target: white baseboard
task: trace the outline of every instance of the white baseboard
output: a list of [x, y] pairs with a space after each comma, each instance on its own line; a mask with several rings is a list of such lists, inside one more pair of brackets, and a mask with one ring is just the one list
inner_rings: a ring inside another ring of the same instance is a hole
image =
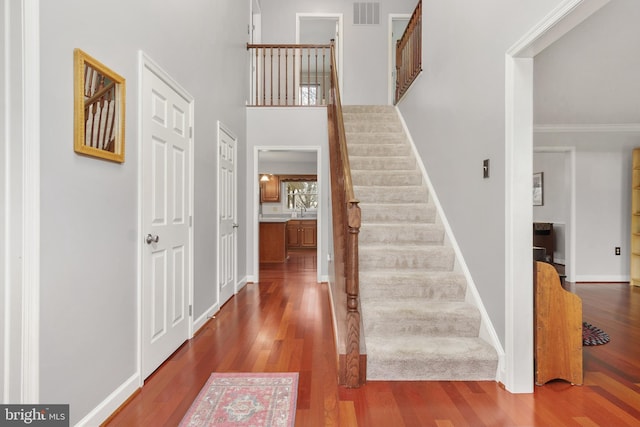
[[111, 415], [125, 402], [133, 395], [140, 386], [141, 382], [139, 373], [136, 373], [128, 379], [113, 392], [102, 402], [74, 426], [79, 427], [85, 427], [97, 426], [104, 422]]
[[219, 311], [220, 307], [217, 302], [208, 309], [200, 316], [194, 320], [193, 329], [194, 334], [216, 313]]
[[246, 286], [249, 281], [248, 278], [248, 276], [245, 276], [244, 278], [239, 281], [236, 285], [236, 293]]
[[627, 275], [576, 275], [574, 282], [629, 282], [631, 276]]

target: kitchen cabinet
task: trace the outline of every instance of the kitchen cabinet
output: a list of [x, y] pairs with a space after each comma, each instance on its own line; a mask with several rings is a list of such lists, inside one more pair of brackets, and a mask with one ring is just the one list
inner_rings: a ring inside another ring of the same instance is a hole
[[287, 239], [287, 249], [296, 248], [317, 248], [317, 220], [288, 220], [286, 229]]
[[285, 240], [286, 242], [285, 232], [286, 222], [260, 222], [259, 249], [259, 258], [260, 262], [284, 262], [286, 259]]
[[275, 175], [271, 175], [268, 181], [260, 181], [261, 195], [261, 203], [275, 203], [280, 202], [280, 181], [279, 176]]

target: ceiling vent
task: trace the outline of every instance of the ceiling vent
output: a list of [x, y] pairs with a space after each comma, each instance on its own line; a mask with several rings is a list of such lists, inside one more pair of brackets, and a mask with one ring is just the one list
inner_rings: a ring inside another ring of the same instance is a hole
[[380, 25], [380, 2], [357, 2], [352, 5], [354, 5], [354, 14], [353, 25]]

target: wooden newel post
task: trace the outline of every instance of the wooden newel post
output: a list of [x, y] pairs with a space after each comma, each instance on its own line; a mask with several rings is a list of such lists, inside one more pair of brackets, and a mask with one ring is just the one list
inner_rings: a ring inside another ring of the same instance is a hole
[[359, 301], [359, 280], [358, 257], [358, 236], [361, 224], [361, 211], [356, 200], [350, 200], [347, 204], [347, 218], [348, 232], [346, 237], [347, 241], [346, 278], [347, 308], [347, 338], [346, 359], [347, 371], [346, 386], [353, 388], [358, 387], [365, 381], [361, 378], [360, 359], [360, 324]]

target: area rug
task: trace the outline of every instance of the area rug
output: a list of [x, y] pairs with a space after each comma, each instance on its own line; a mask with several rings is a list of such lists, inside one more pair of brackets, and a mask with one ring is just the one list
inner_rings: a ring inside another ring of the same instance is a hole
[[588, 346], [592, 346], [605, 344], [609, 342], [610, 338], [608, 334], [600, 329], [586, 322], [583, 322], [582, 334], [583, 338], [583, 345]]
[[188, 411], [180, 423], [180, 427], [226, 426], [277, 427], [287, 427], [294, 426], [298, 383], [298, 373], [213, 373], [198, 395]]

